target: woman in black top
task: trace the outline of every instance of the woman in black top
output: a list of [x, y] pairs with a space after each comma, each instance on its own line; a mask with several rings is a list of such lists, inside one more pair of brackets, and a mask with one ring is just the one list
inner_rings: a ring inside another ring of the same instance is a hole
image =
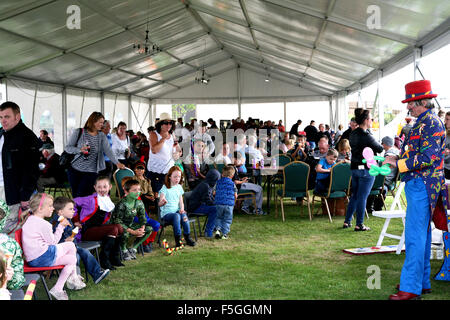
[[351, 163], [352, 180], [351, 187], [351, 197], [348, 205], [344, 224], [343, 228], [351, 227], [351, 221], [355, 212], [356, 212], [356, 222], [355, 231], [366, 231], [371, 229], [363, 225], [366, 205], [367, 200], [375, 179], [375, 176], [371, 176], [367, 166], [361, 161], [364, 159], [362, 153], [364, 148], [368, 147], [372, 149], [374, 154], [383, 152], [383, 148], [381, 144], [377, 142], [368, 130], [372, 124], [372, 119], [369, 110], [358, 108], [355, 111], [355, 120], [359, 127], [352, 131], [349, 139], [352, 152]]

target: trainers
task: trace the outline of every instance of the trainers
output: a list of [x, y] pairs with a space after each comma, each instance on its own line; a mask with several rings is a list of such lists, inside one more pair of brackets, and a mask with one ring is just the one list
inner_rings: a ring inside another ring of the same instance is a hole
[[133, 258], [130, 252], [127, 250], [128, 251], [123, 251], [123, 259], [124, 261], [128, 261], [133, 260]]
[[129, 249], [128, 250], [129, 254], [130, 253], [132, 259], [135, 260], [137, 259], [136, 254], [135, 254], [137, 251], [137, 249], [135, 253], [135, 250], [136, 249], [131, 248]]
[[151, 253], [152, 251], [152, 245], [151, 243], [148, 245], [143, 246], [144, 253]]
[[73, 290], [80, 290], [86, 287], [86, 284], [79, 278], [81, 277], [76, 274], [71, 274], [67, 280], [66, 281], [66, 285], [68, 289]]
[[110, 272], [110, 270], [108, 269], [104, 270], [101, 270], [101, 272], [99, 276], [95, 279], [94, 278], [94, 283], [97, 284], [103, 280]]
[[50, 295], [54, 297], [57, 300], [69, 300], [67, 293], [63, 290], [61, 291], [57, 291], [52, 288], [53, 289], [49, 290]]
[[226, 240], [229, 239], [228, 235], [227, 234], [223, 234], [221, 238], [222, 240]]
[[241, 210], [243, 212], [246, 214], [252, 214], [249, 209], [250, 208], [246, 208], [242, 207]]
[[257, 215], [267, 215], [267, 213], [262, 210], [259, 210], [259, 208], [256, 212]]
[[216, 230], [215, 234], [215, 238], [218, 239], [222, 238], [221, 237], [221, 234], [219, 230]]

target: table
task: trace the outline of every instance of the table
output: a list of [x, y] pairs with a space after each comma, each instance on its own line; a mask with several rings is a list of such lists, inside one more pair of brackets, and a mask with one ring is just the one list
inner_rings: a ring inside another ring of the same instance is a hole
[[266, 176], [266, 183], [268, 184], [267, 189], [267, 197], [266, 210], [267, 214], [270, 214], [270, 201], [271, 187], [271, 183], [273, 179], [277, 174], [282, 173], [285, 166], [278, 166], [274, 168], [268, 166], [261, 169], [259, 169], [261, 174], [261, 176]]

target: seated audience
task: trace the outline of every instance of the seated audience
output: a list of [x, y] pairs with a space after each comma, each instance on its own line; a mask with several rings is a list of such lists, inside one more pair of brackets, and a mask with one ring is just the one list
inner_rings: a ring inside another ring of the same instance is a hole
[[45, 191], [45, 187], [53, 185], [61, 184], [67, 180], [67, 176], [64, 169], [59, 162], [60, 157], [57, 153], [56, 155], [53, 145], [46, 143], [40, 148], [45, 162], [40, 165], [41, 170], [40, 175], [37, 181], [37, 190], [41, 193]]
[[210, 238], [213, 236], [213, 231], [215, 226], [216, 214], [216, 208], [214, 204], [214, 199], [213, 190], [216, 184], [220, 177], [220, 174], [217, 170], [213, 169], [206, 174], [206, 179], [199, 184], [192, 192], [190, 200], [187, 204], [187, 208], [188, 212], [202, 213], [208, 216], [205, 231], [205, 237]]
[[224, 142], [222, 147], [222, 151], [215, 159], [215, 163], [229, 165], [227, 164], [231, 164], [230, 151], [230, 147], [228, 143]]
[[193, 143], [193, 150], [184, 161], [186, 174], [188, 181], [187, 180], [190, 190], [193, 190], [201, 181], [205, 179], [206, 174], [209, 169], [209, 167], [206, 161], [208, 157], [206, 144], [201, 140], [196, 139]]
[[[74, 201], [66, 197], [57, 197], [53, 204], [54, 210], [51, 222], [53, 226], [53, 233], [60, 223], [59, 219], [62, 217], [70, 223], [64, 229], [61, 237], [59, 243], [70, 241], [74, 242], [76, 247], [77, 253], [77, 270], [78, 280], [75, 279], [81, 287], [86, 287], [85, 283], [83, 282], [83, 278], [79, 273], [79, 260], [82, 260], [87, 271], [91, 276], [95, 284], [97, 284], [105, 278], [109, 274], [110, 270], [108, 269], [102, 270], [95, 257], [86, 249], [79, 246], [74, 240], [79, 233], [73, 234], [73, 230], [76, 228], [80, 229], [82, 228], [81, 224], [72, 222], [73, 217], [75, 212], [74, 207]], [[68, 289], [74, 289], [70, 283], [66, 283]], [[77, 243], [80, 237], [77, 237]]]
[[[125, 195], [114, 208], [111, 215], [111, 223], [120, 225], [123, 230], [123, 234], [119, 241], [120, 249], [122, 250], [123, 260], [127, 261], [129, 260], [136, 259], [135, 251], [133, 247], [135, 240], [144, 242], [149, 237], [152, 231], [150, 227], [146, 226], [147, 220], [145, 213], [145, 208], [143, 202], [139, 199], [141, 192], [139, 181], [131, 179], [124, 183], [123, 187]], [[136, 215], [138, 219], [135, 221]]]
[[330, 177], [331, 169], [336, 163], [338, 157], [338, 153], [335, 149], [330, 149], [327, 153], [326, 157], [320, 159], [315, 169], [317, 173], [316, 176], [316, 180], [315, 191], [318, 193], [323, 193], [327, 191], [330, 183]]
[[124, 266], [120, 258], [120, 239], [123, 233], [122, 225], [110, 223], [111, 213], [115, 207], [109, 196], [112, 186], [109, 178], [105, 176], [99, 176], [96, 180], [94, 187], [95, 193], [89, 196], [74, 198], [75, 208], [76, 212], [73, 218], [74, 223], [80, 223], [82, 227], [79, 238], [83, 241], [102, 241], [101, 245], [100, 264], [103, 269], [115, 270], [115, 267]]
[[351, 149], [350, 144], [348, 139], [341, 139], [337, 147], [337, 150], [339, 154], [337, 160], [338, 161], [344, 161], [350, 163], [351, 157]]
[[64, 285], [67, 281], [73, 289], [82, 289], [76, 270], [76, 265], [77, 261], [76, 254], [76, 248], [73, 242], [58, 243], [61, 237], [65, 227], [70, 223], [64, 218], [53, 233], [52, 226], [46, 219], [50, 218], [53, 213], [53, 196], [43, 193], [36, 193], [31, 198], [29, 204], [29, 210], [22, 215], [25, 221], [22, 227], [22, 240], [23, 252], [27, 262], [32, 267], [47, 267], [60, 265], [64, 266], [60, 274], [56, 283], [49, 292], [56, 300], [68, 300], [67, 294], [64, 290]]
[[172, 225], [176, 247], [182, 246], [181, 237], [181, 227], [183, 230], [184, 238], [188, 246], [195, 246], [196, 244], [194, 240], [190, 236], [190, 228], [187, 214], [184, 208], [183, 197], [184, 191], [181, 185], [182, 179], [181, 171], [178, 167], [174, 166], [168, 170], [169, 171], [166, 176], [164, 184], [159, 193], [160, 197], [159, 200], [161, 223]]

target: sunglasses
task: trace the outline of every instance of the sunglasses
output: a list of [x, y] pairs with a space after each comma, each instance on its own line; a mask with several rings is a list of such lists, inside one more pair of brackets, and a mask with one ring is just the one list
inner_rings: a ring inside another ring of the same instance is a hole
[[163, 121], [161, 122], [163, 126], [164, 125], [172, 124], [172, 121]]

